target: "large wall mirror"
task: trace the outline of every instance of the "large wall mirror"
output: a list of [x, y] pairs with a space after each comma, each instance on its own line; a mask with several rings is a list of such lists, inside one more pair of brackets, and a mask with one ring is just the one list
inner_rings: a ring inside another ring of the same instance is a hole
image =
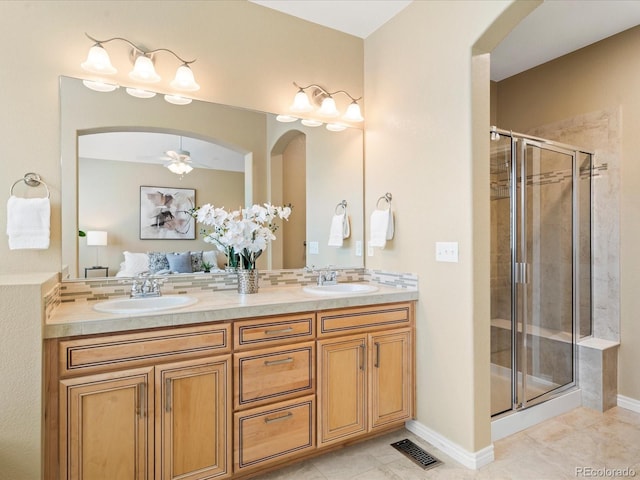
[[[183, 202], [206, 203], [232, 208], [269, 201], [275, 204], [292, 203], [293, 211], [290, 221], [285, 223], [262, 260], [262, 269], [296, 269], [306, 265], [346, 267], [363, 267], [363, 142], [361, 130], [351, 128], [341, 132], [276, 122], [275, 115], [201, 101], [182, 106], [170, 105], [159, 95], [148, 100], [130, 97], [123, 89], [108, 93], [100, 93], [87, 89], [78, 78], [60, 77], [62, 192], [62, 269], [64, 281], [105, 274], [106, 270], [84, 270], [98, 264], [108, 268], [109, 276], [114, 276], [121, 268], [125, 252], [177, 252], [210, 250], [211, 246], [202, 241], [198, 226], [191, 232], [177, 227], [178, 235], [160, 233], [154, 239], [145, 233], [144, 198], [151, 186], [153, 195], [167, 194]], [[330, 225], [337, 205], [346, 202], [351, 231], [341, 247], [328, 247]], [[167, 167], [180, 150], [189, 152], [192, 171], [186, 174], [173, 174]], [[97, 246], [87, 245], [87, 238], [78, 236], [79, 230], [107, 232], [107, 245]]]

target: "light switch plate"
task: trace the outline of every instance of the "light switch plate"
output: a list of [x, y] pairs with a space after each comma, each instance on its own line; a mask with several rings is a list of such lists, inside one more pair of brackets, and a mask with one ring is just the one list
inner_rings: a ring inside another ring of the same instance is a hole
[[355, 255], [358, 256], [362, 256], [363, 252], [363, 248], [362, 241], [359, 240], [355, 242]]
[[309, 244], [309, 254], [319, 254], [319, 242], [315, 241], [310, 241]]
[[371, 257], [374, 255], [374, 248], [371, 246], [367, 245], [367, 254], [370, 258]]
[[458, 242], [436, 242], [436, 261], [441, 262], [449, 262], [458, 263]]

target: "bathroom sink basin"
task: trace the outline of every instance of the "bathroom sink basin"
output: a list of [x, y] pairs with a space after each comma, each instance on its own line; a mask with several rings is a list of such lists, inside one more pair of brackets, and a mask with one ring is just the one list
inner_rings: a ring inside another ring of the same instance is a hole
[[366, 284], [350, 283], [337, 283], [339, 284], [327, 285], [310, 285], [302, 287], [304, 292], [319, 295], [349, 294], [353, 294], [370, 293], [378, 290], [378, 287]]
[[101, 312], [121, 314], [127, 314], [146, 313], [184, 307], [197, 303], [197, 299], [192, 297], [181, 295], [167, 295], [169, 296], [129, 298], [109, 300], [97, 303], [93, 306], [94, 310]]

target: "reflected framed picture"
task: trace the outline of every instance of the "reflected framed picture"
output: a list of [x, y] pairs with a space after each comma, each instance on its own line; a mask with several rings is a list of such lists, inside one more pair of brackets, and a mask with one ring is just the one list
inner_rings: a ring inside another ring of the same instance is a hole
[[163, 239], [170, 240], [192, 240], [196, 238], [195, 225], [195, 220], [189, 213], [195, 206], [195, 189], [167, 187], [145, 186], [140, 186], [140, 240], [149, 240]]

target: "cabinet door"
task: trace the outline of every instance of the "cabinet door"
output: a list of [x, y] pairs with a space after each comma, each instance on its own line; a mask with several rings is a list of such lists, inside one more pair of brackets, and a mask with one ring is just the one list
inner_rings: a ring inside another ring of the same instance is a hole
[[61, 478], [84, 480], [106, 480], [121, 479], [144, 480], [153, 478], [153, 420], [153, 393], [153, 367], [106, 374], [99, 374], [60, 381], [60, 450]]
[[413, 407], [413, 373], [412, 336], [410, 328], [369, 335], [369, 350], [370, 360], [369, 379], [370, 391], [369, 399], [370, 425], [371, 429], [411, 418]]
[[156, 367], [156, 478], [164, 480], [173, 479], [202, 479], [225, 478], [230, 476], [231, 434], [231, 421], [230, 354], [225, 356], [175, 363]]
[[366, 390], [366, 368], [367, 362], [366, 349], [367, 335], [357, 335], [335, 339], [331, 339], [318, 341], [318, 384], [317, 389], [319, 402], [318, 415], [318, 442], [319, 446], [342, 441], [367, 431], [366, 410], [367, 405]]

